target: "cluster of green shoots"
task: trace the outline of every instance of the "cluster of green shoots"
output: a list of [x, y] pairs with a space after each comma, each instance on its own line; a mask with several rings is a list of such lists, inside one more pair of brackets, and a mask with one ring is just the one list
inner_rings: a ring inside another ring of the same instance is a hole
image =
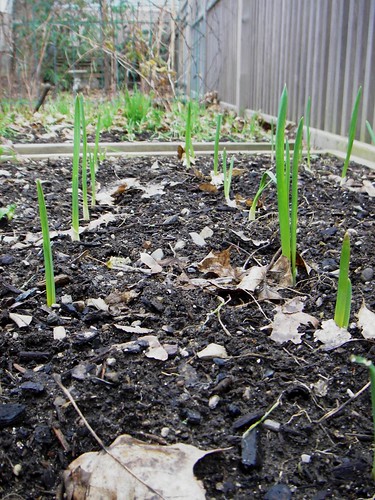
[[285, 133], [288, 99], [287, 87], [284, 87], [280, 100], [277, 120], [275, 152], [276, 164], [276, 179], [277, 189], [278, 211], [281, 245], [281, 254], [290, 262], [292, 279], [293, 286], [296, 281], [296, 258], [298, 191], [298, 173], [302, 147], [303, 125], [303, 118], [300, 119], [297, 130], [294, 147], [292, 164], [290, 158], [290, 150], [288, 138], [285, 141]]
[[[100, 117], [97, 122], [93, 152], [88, 151], [87, 137], [84, 104], [83, 96], [76, 96], [75, 101], [74, 126], [73, 155], [72, 178], [72, 241], [79, 241], [79, 190], [80, 164], [81, 166], [81, 183], [83, 219], [88, 221], [90, 217], [88, 201], [88, 165], [89, 164], [91, 187], [91, 205], [95, 206], [96, 186], [96, 178], [95, 176], [99, 160]], [[44, 263], [45, 273], [47, 305], [50, 306], [55, 302], [55, 292], [54, 271], [51, 244], [50, 240], [48, 219], [43, 190], [42, 183], [38, 178], [37, 183], [37, 191], [40, 217], [42, 230]]]
[[338, 285], [336, 303], [334, 316], [334, 320], [338, 327], [343, 328], [347, 328], [349, 324], [351, 305], [352, 288], [349, 276], [350, 252], [350, 239], [349, 234], [347, 231], [344, 236], [341, 253], [340, 261]]

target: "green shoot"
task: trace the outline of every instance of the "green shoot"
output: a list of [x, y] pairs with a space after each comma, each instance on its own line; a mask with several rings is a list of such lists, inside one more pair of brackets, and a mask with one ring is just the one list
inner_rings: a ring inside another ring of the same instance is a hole
[[52, 253], [51, 247], [47, 214], [44, 195], [41, 182], [38, 178], [36, 182], [40, 217], [42, 230], [43, 242], [44, 265], [45, 269], [46, 291], [47, 306], [49, 307], [56, 302], [55, 290], [54, 273]]
[[292, 184], [291, 203], [290, 226], [291, 248], [291, 262], [292, 280], [294, 286], [296, 282], [296, 268], [297, 246], [297, 223], [298, 201], [298, 174], [300, 157], [300, 153], [302, 148], [303, 130], [303, 118], [301, 118], [298, 126], [296, 135], [293, 155], [292, 174]]
[[285, 134], [286, 118], [288, 99], [287, 87], [285, 85], [280, 99], [277, 122], [276, 133], [276, 142], [275, 146], [276, 166], [277, 192], [279, 222], [282, 251], [282, 255], [289, 259], [291, 254], [290, 245], [289, 205], [288, 193], [289, 191], [289, 179], [286, 178], [284, 152]]
[[274, 122], [275, 121], [271, 120], [271, 162], [275, 161], [274, 160], [274, 156], [275, 144], [274, 145], [275, 140], [274, 135]]
[[[375, 440], [375, 367], [371, 361], [364, 358], [360, 356], [352, 355], [350, 359], [353, 362], [366, 366], [369, 370], [370, 379], [371, 395], [371, 400], [372, 412], [374, 432], [374, 442]], [[375, 453], [374, 451], [373, 459], [372, 472], [372, 477], [375, 481]]]
[[349, 324], [352, 291], [351, 282], [349, 276], [350, 248], [350, 239], [348, 231], [344, 236], [341, 253], [340, 262], [338, 285], [336, 302], [334, 320], [338, 327], [343, 328], [347, 328]]
[[311, 98], [309, 95], [306, 107], [306, 113], [305, 120], [306, 132], [307, 154], [307, 160], [308, 170], [311, 170], [311, 143], [310, 128], [311, 106]]
[[96, 173], [98, 168], [99, 160], [99, 142], [101, 126], [101, 118], [100, 115], [97, 119], [97, 123], [95, 135], [95, 140], [93, 153], [90, 153], [89, 158], [89, 164], [91, 183], [91, 205], [93, 208], [96, 204]]
[[87, 146], [87, 139], [86, 124], [84, 108], [84, 102], [82, 94], [79, 99], [80, 107], [80, 112], [82, 131], [82, 157], [81, 172], [82, 194], [82, 202], [83, 216], [83, 220], [88, 221], [90, 218], [88, 204], [87, 176], [87, 159], [88, 155]]
[[[293, 154], [292, 171], [291, 173], [289, 141], [286, 141], [286, 146], [284, 149], [286, 117], [288, 98], [287, 89], [284, 87], [279, 106], [276, 134], [276, 172], [279, 224], [280, 229], [281, 249], [282, 255], [287, 258], [291, 265], [292, 279], [292, 284], [295, 285], [296, 275], [296, 244], [297, 222], [298, 194], [298, 172], [300, 157], [300, 152], [302, 147], [303, 125], [303, 118], [300, 119], [297, 131]], [[292, 181], [292, 192], [290, 197], [290, 185]]]
[[366, 121], [366, 126], [370, 135], [372, 141], [375, 145], [375, 134], [369, 122], [370, 121]]
[[75, 99], [74, 124], [73, 156], [72, 185], [72, 241], [79, 241], [80, 237], [79, 236], [79, 171], [80, 149], [80, 130], [81, 126], [80, 113], [80, 100], [77, 95]]
[[192, 114], [191, 101], [189, 101], [187, 108], [186, 128], [185, 141], [185, 146], [186, 164], [187, 168], [190, 168], [192, 162], [193, 164], [195, 155], [192, 143], [191, 132], [192, 120], [191, 118]]
[[214, 175], [218, 175], [218, 167], [219, 149], [219, 145], [220, 131], [222, 119], [222, 114], [218, 114], [217, 117], [216, 131], [214, 147], [214, 162], [213, 169]]
[[234, 162], [234, 157], [232, 156], [228, 170], [227, 166], [226, 155], [225, 156], [225, 163], [223, 160], [223, 175], [224, 177], [223, 182], [224, 196], [226, 201], [230, 201], [230, 192], [232, 177]]
[[263, 173], [257, 192], [253, 199], [251, 207], [249, 211], [249, 220], [255, 220], [256, 216], [256, 210], [258, 201], [261, 195], [265, 188], [267, 188], [273, 181], [276, 185], [276, 178], [274, 174], [270, 171], [267, 171]]
[[355, 137], [359, 107], [360, 100], [362, 91], [362, 87], [360, 86], [357, 94], [352, 113], [350, 123], [349, 129], [349, 133], [346, 157], [344, 163], [341, 176], [343, 180], [346, 176], [349, 164], [351, 154]]
[[2, 208], [0, 208], [0, 220], [6, 217], [8, 221], [11, 221], [13, 219], [16, 207], [16, 205], [14, 204], [10, 204]]

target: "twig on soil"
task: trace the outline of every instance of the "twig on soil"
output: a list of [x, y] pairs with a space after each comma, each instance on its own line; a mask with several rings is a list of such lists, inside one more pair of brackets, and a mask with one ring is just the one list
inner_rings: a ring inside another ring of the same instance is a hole
[[72, 396], [68, 389], [62, 384], [60, 375], [56, 374], [53, 374], [53, 378], [57, 384], [69, 400], [78, 414], [89, 431], [100, 446], [103, 450], [121, 466], [134, 478], [142, 484], [147, 488], [159, 498], [166, 500], [162, 495], [149, 485], [146, 483], [133, 472], [114, 455], [112, 454], [110, 450], [103, 442], [90, 425], [82, 413]]
[[334, 416], [338, 413], [350, 403], [358, 397], [370, 386], [371, 382], [368, 382], [356, 393], [346, 401], [342, 404], [336, 408], [333, 409], [328, 412], [319, 419], [313, 422], [315, 424], [319, 424], [330, 418]]

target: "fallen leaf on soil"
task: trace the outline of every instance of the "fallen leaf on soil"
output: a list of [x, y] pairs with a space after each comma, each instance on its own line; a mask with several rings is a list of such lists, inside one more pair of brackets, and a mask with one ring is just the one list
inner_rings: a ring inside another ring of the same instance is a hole
[[274, 282], [281, 287], [287, 287], [291, 286], [292, 282], [292, 278], [290, 262], [288, 258], [282, 255], [281, 255], [272, 266], [269, 270], [270, 275], [271, 275]]
[[163, 268], [162, 267], [151, 255], [144, 252], [141, 252], [140, 257], [141, 262], [151, 269], [151, 274], [156, 274], [162, 272]]
[[118, 329], [127, 333], [136, 334], [141, 334], [150, 333], [154, 330], [151, 329], [138, 326], [129, 326], [117, 324], [113, 325]]
[[15, 313], [9, 313], [9, 318], [13, 320], [17, 325], [19, 328], [23, 328], [29, 326], [33, 318], [29, 315], [23, 315]]
[[351, 339], [351, 335], [345, 328], [341, 328], [337, 325], [333, 319], [322, 322], [322, 328], [314, 333], [314, 337], [315, 341], [319, 341], [318, 340], [324, 344], [323, 349], [326, 350], [331, 350], [341, 346], [347, 342]]
[[276, 306], [276, 311], [277, 311], [272, 324], [272, 328], [271, 339], [280, 344], [291, 340], [295, 344], [300, 344], [303, 333], [299, 333], [298, 329], [300, 325], [307, 325], [311, 323], [315, 329], [318, 326], [319, 322], [315, 317], [303, 312], [304, 302], [302, 297], [296, 297], [289, 300], [280, 306]]
[[64, 484], [68, 500], [81, 500], [85, 499], [96, 500], [104, 498], [142, 499], [149, 500], [157, 498], [156, 492], [163, 498], [186, 500], [205, 500], [205, 491], [201, 482], [194, 477], [193, 468], [197, 461], [213, 451], [205, 451], [183, 443], [167, 446], [153, 445], [143, 442], [125, 434], [118, 437], [110, 446], [107, 453], [103, 451], [86, 453], [75, 459], [64, 473]]
[[133, 269], [130, 265], [131, 261], [129, 257], [123, 258], [125, 257], [118, 257], [112, 256], [106, 263], [107, 267], [110, 269], [122, 270], [126, 270]]
[[200, 233], [193, 232], [189, 233], [194, 243], [198, 246], [204, 246], [207, 244], [206, 243], [205, 239], [209, 238], [213, 235], [213, 231], [208, 227], [204, 227]]
[[365, 303], [363, 302], [361, 307], [357, 315], [358, 319], [358, 325], [362, 330], [362, 334], [365, 339], [371, 339], [375, 338], [375, 313], [366, 307]]
[[210, 183], [202, 183], [198, 186], [201, 191], [213, 193], [217, 193], [218, 191], [218, 187]]
[[235, 278], [235, 269], [231, 266], [230, 261], [230, 247], [220, 252], [211, 251], [202, 261], [198, 263], [198, 270], [206, 274], [213, 274], [220, 277], [230, 277]]
[[147, 336], [141, 337], [140, 336], [139, 340], [148, 342], [149, 346], [145, 354], [146, 357], [159, 360], [162, 361], [166, 361], [168, 358], [168, 354], [166, 350], [162, 347], [158, 340], [156, 336], [150, 335]]
[[116, 220], [116, 216], [112, 213], [109, 213], [109, 212], [102, 215], [97, 219], [93, 220], [91, 220], [86, 229], [89, 230], [93, 230], [102, 225], [108, 225], [109, 222], [112, 222]]
[[108, 305], [102, 298], [89, 298], [87, 301], [87, 305], [95, 307], [98, 310], [104, 311], [108, 311], [109, 306]]
[[201, 359], [208, 359], [219, 358], [224, 359], [228, 357], [225, 347], [214, 343], [210, 343], [206, 348], [201, 351], [197, 353], [197, 357]]
[[265, 280], [267, 271], [267, 266], [254, 266], [249, 269], [243, 277], [238, 285], [238, 288], [243, 290], [248, 291], [254, 292], [257, 287]]

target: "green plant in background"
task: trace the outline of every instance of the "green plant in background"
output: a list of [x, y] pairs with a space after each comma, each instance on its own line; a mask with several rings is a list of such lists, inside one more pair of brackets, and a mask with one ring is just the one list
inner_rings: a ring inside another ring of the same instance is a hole
[[185, 144], [186, 165], [188, 169], [194, 161], [195, 155], [193, 147], [191, 134], [192, 122], [192, 106], [191, 101], [189, 101], [187, 107], [186, 121]]
[[375, 145], [375, 134], [372, 128], [370, 123], [368, 122], [370, 121], [366, 121], [366, 126], [370, 135], [372, 141]]
[[218, 175], [219, 153], [219, 147], [220, 131], [222, 119], [222, 114], [218, 114], [217, 117], [216, 130], [214, 148], [214, 160], [213, 169], [214, 175]]
[[345, 179], [347, 172], [354, 141], [356, 132], [357, 123], [359, 107], [360, 100], [362, 91], [362, 87], [360, 86], [357, 94], [352, 112], [349, 128], [349, 133], [348, 140], [347, 151], [342, 171], [342, 176], [341, 174], [342, 179]]
[[249, 220], [255, 220], [256, 216], [256, 210], [258, 201], [265, 188], [267, 188], [273, 181], [276, 185], [276, 178], [272, 171], [267, 171], [263, 173], [257, 192], [253, 199], [252, 204], [249, 211]]
[[[300, 119], [296, 135], [293, 154], [292, 173], [290, 173], [290, 161], [289, 144], [287, 140], [285, 149], [285, 135], [286, 117], [288, 101], [288, 95], [286, 86], [285, 85], [280, 99], [277, 122], [276, 135], [276, 172], [277, 188], [278, 210], [280, 233], [282, 255], [290, 262], [292, 275], [292, 284], [295, 285], [296, 275], [296, 243], [297, 221], [298, 195], [298, 173], [299, 163], [302, 145], [303, 125], [303, 118]], [[290, 198], [290, 184], [292, 185]]]
[[275, 144], [274, 145], [275, 140], [274, 135], [274, 122], [275, 121], [271, 120], [271, 162], [275, 161], [274, 160], [274, 156]]
[[39, 179], [36, 181], [40, 218], [42, 230], [45, 274], [46, 288], [46, 296], [47, 306], [49, 307], [56, 302], [55, 290], [54, 273], [52, 252], [50, 240], [48, 220], [44, 196], [41, 182]]
[[344, 236], [341, 253], [340, 262], [338, 285], [336, 302], [334, 320], [338, 327], [343, 328], [347, 328], [349, 324], [352, 290], [351, 281], [349, 277], [350, 249], [350, 239], [349, 234], [347, 231]]
[[[369, 370], [370, 379], [371, 397], [372, 415], [373, 421], [374, 441], [375, 443], [375, 367], [373, 363], [365, 358], [353, 354], [350, 358], [352, 362], [360, 364], [367, 367]], [[373, 456], [372, 473], [372, 477], [375, 481], [375, 450]]]
[[152, 101], [150, 96], [139, 91], [136, 86], [135, 86], [131, 95], [127, 89], [125, 93], [124, 115], [130, 123], [138, 125], [145, 120], [149, 111], [152, 106]]
[[0, 220], [6, 217], [8, 221], [11, 221], [13, 218], [15, 213], [16, 205], [14, 204], [10, 204], [8, 205], [0, 208]]
[[81, 130], [80, 105], [80, 99], [77, 95], [75, 99], [74, 124], [73, 155], [72, 182], [72, 241], [79, 241], [80, 238], [79, 233], [79, 171]]
[[87, 160], [88, 156], [87, 143], [87, 136], [85, 115], [84, 106], [84, 100], [81, 94], [79, 98], [80, 114], [81, 121], [82, 139], [82, 153], [81, 174], [82, 198], [83, 220], [88, 221], [90, 218], [88, 204], [88, 199], [87, 176]]
[[306, 134], [307, 156], [307, 162], [308, 170], [311, 170], [311, 143], [310, 128], [311, 106], [311, 97], [309, 96], [307, 101], [305, 118]]

